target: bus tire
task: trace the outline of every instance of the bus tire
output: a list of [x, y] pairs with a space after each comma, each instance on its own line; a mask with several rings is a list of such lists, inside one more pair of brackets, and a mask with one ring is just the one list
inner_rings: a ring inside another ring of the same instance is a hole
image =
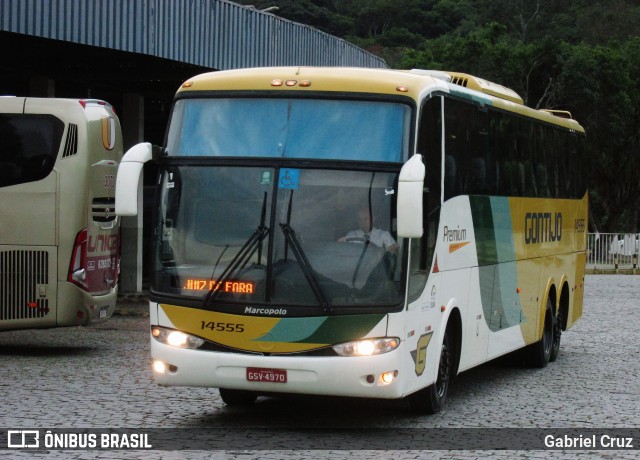
[[414, 412], [425, 414], [434, 414], [440, 412], [443, 408], [445, 403], [449, 385], [452, 375], [452, 367], [453, 363], [452, 352], [452, 346], [449, 332], [447, 328], [444, 337], [440, 357], [437, 379], [433, 384], [409, 396], [409, 405]]
[[529, 347], [529, 359], [530, 363], [533, 367], [544, 368], [549, 362], [552, 354], [554, 331], [554, 318], [551, 298], [548, 297], [545, 312], [543, 333], [541, 339]]
[[255, 402], [257, 398], [257, 394], [251, 391], [239, 390], [220, 388], [219, 390], [220, 396], [224, 403], [229, 406], [250, 406]]
[[562, 330], [562, 321], [563, 323], [562, 309], [560, 308], [557, 313], [557, 314], [553, 316], [553, 332], [551, 353], [550, 355], [549, 362], [554, 362], [557, 358], [559, 353], [561, 340]]

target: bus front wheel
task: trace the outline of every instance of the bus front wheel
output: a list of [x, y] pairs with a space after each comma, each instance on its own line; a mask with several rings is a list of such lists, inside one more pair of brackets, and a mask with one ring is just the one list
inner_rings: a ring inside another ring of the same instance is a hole
[[250, 406], [255, 402], [257, 398], [257, 394], [253, 392], [249, 391], [239, 390], [220, 388], [219, 391], [221, 398], [226, 405], [231, 406]]
[[410, 406], [415, 412], [427, 414], [434, 414], [440, 412], [444, 406], [447, 394], [452, 371], [452, 352], [450, 334], [448, 329], [444, 337], [440, 357], [438, 372], [436, 382], [429, 386], [409, 396], [409, 402]]

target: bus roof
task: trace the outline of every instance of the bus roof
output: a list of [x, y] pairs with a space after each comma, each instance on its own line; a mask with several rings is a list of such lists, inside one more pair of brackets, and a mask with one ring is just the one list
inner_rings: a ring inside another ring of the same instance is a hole
[[408, 70], [378, 69], [347, 67], [263, 67], [211, 72], [198, 75], [186, 81], [178, 90], [178, 95], [194, 91], [294, 91], [356, 93], [407, 96], [418, 102], [425, 94], [439, 91], [511, 112], [584, 133], [583, 127], [564, 112], [549, 110], [538, 110], [527, 107], [516, 92], [501, 85], [465, 73], [416, 69]]

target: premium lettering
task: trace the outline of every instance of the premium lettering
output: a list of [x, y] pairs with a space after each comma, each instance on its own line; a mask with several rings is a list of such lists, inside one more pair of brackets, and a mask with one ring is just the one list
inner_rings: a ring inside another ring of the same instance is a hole
[[443, 241], [448, 242], [455, 242], [466, 241], [467, 239], [466, 229], [451, 229], [447, 226], [444, 226], [443, 237]]

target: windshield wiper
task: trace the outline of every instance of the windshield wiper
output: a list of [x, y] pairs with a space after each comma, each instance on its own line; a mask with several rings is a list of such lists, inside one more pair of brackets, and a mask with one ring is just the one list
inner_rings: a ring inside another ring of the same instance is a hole
[[[262, 242], [269, 233], [269, 228], [265, 225], [267, 193], [264, 194], [259, 225], [252, 234], [242, 246], [225, 269], [218, 280], [213, 285], [203, 300], [203, 306], [208, 306], [210, 302], [216, 298], [222, 290], [218, 289], [239, 269], [243, 269], [250, 261], [257, 250], [259, 264], [262, 257]], [[214, 273], [212, 273], [212, 280], [221, 255], [214, 268]]]
[[203, 300], [203, 305], [207, 306], [221, 291], [220, 287], [235, 273], [246, 266], [260, 246], [261, 248], [261, 243], [268, 234], [270, 230], [265, 226], [259, 226], [253, 233], [240, 249], [223, 272], [220, 277], [213, 285]]
[[298, 241], [295, 232], [289, 224], [283, 223], [279, 224], [284, 235], [309, 284], [316, 298], [325, 312], [329, 313], [333, 311], [333, 307], [321, 286], [315, 275], [311, 265]]

